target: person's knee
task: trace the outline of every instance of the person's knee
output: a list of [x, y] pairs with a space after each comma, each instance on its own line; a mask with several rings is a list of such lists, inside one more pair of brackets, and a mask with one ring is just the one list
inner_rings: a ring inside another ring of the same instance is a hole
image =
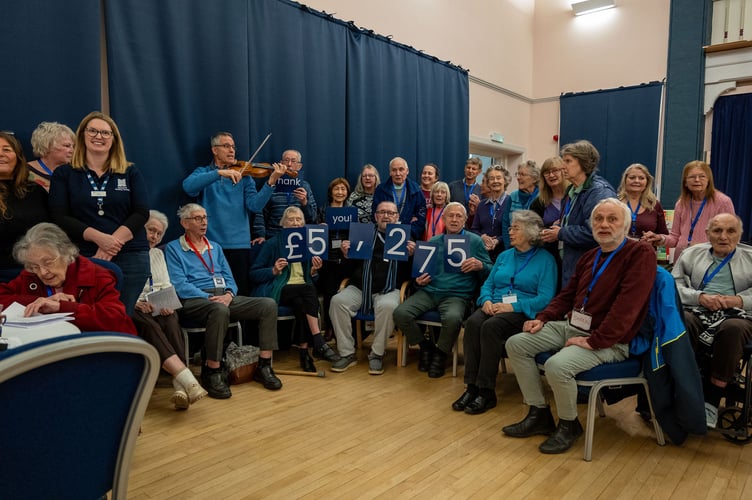
[[524, 349], [527, 344], [527, 333], [522, 332], [511, 336], [506, 342], [506, 348], [507, 354], [511, 357], [515, 356], [520, 357], [524, 351]]
[[225, 316], [229, 321], [230, 315], [230, 309], [222, 303], [210, 301], [209, 310], [209, 317], [216, 319], [224, 318]]
[[408, 308], [404, 307], [404, 303], [399, 306], [393, 311], [393, 316], [394, 322], [398, 325], [404, 325], [408, 324], [415, 319], [415, 318]]

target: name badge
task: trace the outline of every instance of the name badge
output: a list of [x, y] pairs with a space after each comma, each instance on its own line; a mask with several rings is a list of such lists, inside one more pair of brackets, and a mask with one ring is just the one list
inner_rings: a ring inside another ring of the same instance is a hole
[[511, 294], [507, 294], [502, 297], [502, 303], [507, 304], [513, 304], [517, 302], [517, 295], [513, 293]]
[[573, 310], [571, 315], [570, 322], [571, 325], [583, 331], [588, 332], [590, 331], [592, 319], [591, 315], [583, 311]]
[[225, 288], [225, 279], [221, 276], [213, 276], [213, 278], [214, 284], [216, 288]]
[[90, 196], [93, 197], [105, 197], [107, 196], [107, 192], [103, 190], [92, 190]]
[[332, 249], [340, 249], [342, 245], [342, 240], [340, 239], [335, 239], [331, 241]]

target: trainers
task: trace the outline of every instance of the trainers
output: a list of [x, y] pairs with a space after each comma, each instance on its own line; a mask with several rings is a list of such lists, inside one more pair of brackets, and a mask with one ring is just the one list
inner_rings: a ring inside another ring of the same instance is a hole
[[355, 354], [351, 354], [349, 355], [343, 356], [338, 360], [332, 363], [330, 369], [334, 372], [345, 372], [348, 368], [357, 364], [357, 360]]
[[707, 428], [711, 429], [715, 429], [717, 426], [718, 412], [718, 408], [709, 403], [705, 402], [705, 406], [706, 424]]
[[383, 356], [375, 355], [372, 351], [368, 356], [369, 364], [369, 368], [368, 373], [371, 375], [380, 375], [384, 373], [383, 362]]
[[189, 400], [191, 404], [192, 404], [201, 399], [202, 399], [208, 395], [207, 391], [197, 383], [193, 383], [188, 387], [186, 387], [186, 392]]
[[314, 356], [318, 358], [323, 359], [331, 363], [334, 363], [340, 360], [341, 358], [338, 354], [333, 351], [331, 347], [327, 344], [323, 344], [320, 348], [313, 349]]
[[188, 409], [190, 405], [190, 401], [188, 396], [185, 391], [179, 390], [174, 392], [170, 399], [173, 404], [175, 409], [182, 410]]

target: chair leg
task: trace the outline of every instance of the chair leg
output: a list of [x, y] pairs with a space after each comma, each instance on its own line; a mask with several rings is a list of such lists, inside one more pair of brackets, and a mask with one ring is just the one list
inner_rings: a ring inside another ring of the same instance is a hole
[[661, 427], [657, 420], [654, 412], [650, 393], [647, 381], [646, 379], [642, 384], [646, 393], [646, 396], [651, 414], [651, 418], [656, 436], [657, 443], [661, 446], [665, 446], [665, 438]]
[[188, 333], [186, 329], [181, 327], [181, 331], [183, 336], [184, 342], [184, 350], [185, 356], [186, 366], [189, 366], [190, 362], [189, 357], [189, 337]]
[[407, 347], [407, 342], [406, 337], [400, 329], [396, 329], [397, 351], [397, 366], [406, 367]]
[[458, 357], [458, 342], [456, 342], [453, 347], [453, 364], [452, 373], [453, 377], [457, 377]]
[[591, 386], [589, 395], [585, 433], [584, 460], [590, 462], [592, 459], [592, 450], [594, 430], [595, 415], [596, 409], [600, 400], [600, 390], [604, 386], [599, 382]]
[[360, 354], [363, 350], [363, 339], [362, 328], [363, 322], [360, 320], [356, 320], [356, 344], [357, 342], [356, 351], [356, 358], [361, 358]]

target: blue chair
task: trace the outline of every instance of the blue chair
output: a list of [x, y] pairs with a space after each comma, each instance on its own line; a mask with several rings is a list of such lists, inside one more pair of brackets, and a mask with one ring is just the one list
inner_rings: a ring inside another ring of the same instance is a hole
[[[200, 325], [186, 318], [178, 312], [181, 331], [184, 339], [186, 364], [190, 362], [190, 347], [189, 349], [190, 334], [194, 333], [194, 334], [198, 333], [205, 334], [206, 330], [205, 326]], [[228, 329], [235, 329], [237, 332], [237, 344], [242, 347], [243, 341], [242, 327], [240, 321], [235, 321], [228, 324]]]
[[114, 333], [87, 333], [61, 337], [28, 344], [0, 353], [0, 399], [3, 403], [0, 419], [3, 451], [0, 455], [0, 497], [17, 499], [58, 498], [100, 498], [112, 489], [112, 499], [126, 499], [130, 463], [141, 423], [159, 372], [160, 364], [156, 349], [138, 337]]
[[105, 260], [97, 258], [92, 257], [88, 259], [102, 267], [110, 271], [114, 274], [116, 278], [116, 282], [115, 286], [118, 291], [122, 294], [123, 282], [124, 279], [122, 270], [118, 265], [110, 261]]

